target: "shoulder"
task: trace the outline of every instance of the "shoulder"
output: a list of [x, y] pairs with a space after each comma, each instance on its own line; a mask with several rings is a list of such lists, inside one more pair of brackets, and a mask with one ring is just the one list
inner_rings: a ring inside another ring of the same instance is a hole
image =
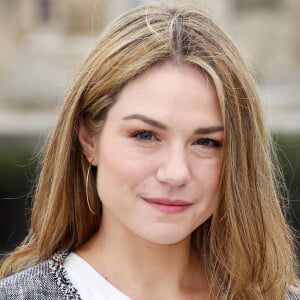
[[0, 299], [36, 299], [46, 291], [44, 290], [48, 290], [48, 286], [50, 287], [53, 285], [50, 274], [49, 269], [49, 264], [47, 260], [30, 268], [21, 272], [15, 274], [4, 279], [0, 281]]
[[0, 300], [8, 299], [24, 300], [39, 299], [43, 298], [44, 299], [81, 299], [78, 297], [73, 297], [73, 291], [68, 288], [68, 281], [65, 277], [64, 270], [60, 262], [63, 256], [59, 255], [55, 255], [52, 259], [47, 260], [28, 269], [8, 277], [0, 280]]

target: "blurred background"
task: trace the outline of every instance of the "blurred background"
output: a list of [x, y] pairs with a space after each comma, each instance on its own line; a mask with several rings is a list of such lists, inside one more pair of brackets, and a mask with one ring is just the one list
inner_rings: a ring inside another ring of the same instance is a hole
[[[32, 193], [38, 167], [38, 157], [47, 133], [57, 117], [58, 107], [67, 92], [80, 65], [95, 43], [100, 33], [106, 24], [125, 11], [145, 1], [120, 0], [0, 0], [0, 35], [1, 39], [0, 62], [0, 253], [4, 253], [14, 248], [24, 237], [28, 228]], [[194, 0], [206, 10], [210, 11], [214, 17], [231, 36], [241, 51], [258, 84], [269, 127], [273, 134], [282, 166], [290, 193], [289, 223], [296, 229], [300, 228], [300, 143], [300, 0], [294, 0]]]

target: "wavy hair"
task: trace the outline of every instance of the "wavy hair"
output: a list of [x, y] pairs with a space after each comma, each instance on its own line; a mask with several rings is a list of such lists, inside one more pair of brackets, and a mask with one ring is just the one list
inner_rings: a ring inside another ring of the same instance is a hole
[[217, 93], [225, 127], [224, 158], [220, 183], [220, 204], [215, 214], [193, 233], [193, 242], [203, 260], [212, 295], [218, 299], [284, 299], [286, 292], [296, 279], [293, 269], [293, 243], [291, 234], [282, 212], [280, 191], [283, 185], [273, 153], [270, 135], [266, 127], [259, 99], [253, 79], [238, 51], [230, 39], [210, 17], [198, 8], [187, 3], [173, 4], [151, 3], [134, 8], [119, 18], [103, 32], [95, 48], [84, 63], [62, 106], [59, 118], [48, 140], [36, 189], [29, 234], [24, 241], [4, 262], [1, 269], [2, 277], [20, 270], [51, 257], [57, 251], [64, 249], [74, 250], [88, 240], [98, 228], [101, 217], [101, 202], [97, 194], [95, 184], [96, 169], [93, 170], [93, 178], [87, 186], [87, 192], [92, 207], [96, 214], [91, 214], [86, 201], [86, 175], [89, 164], [76, 136], [76, 123], [80, 117], [89, 131], [94, 135], [100, 131], [107, 112], [114, 102], [117, 94], [127, 82], [153, 65], [169, 61], [179, 64], [190, 64], [196, 66], [211, 79]]

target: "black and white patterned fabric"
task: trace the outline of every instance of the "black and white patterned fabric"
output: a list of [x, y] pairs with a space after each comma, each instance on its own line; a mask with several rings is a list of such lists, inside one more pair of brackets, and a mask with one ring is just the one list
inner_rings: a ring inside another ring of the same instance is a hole
[[81, 300], [80, 296], [75, 288], [69, 280], [65, 270], [62, 265], [64, 259], [69, 253], [65, 251], [55, 254], [52, 258], [34, 266], [24, 271], [15, 274], [4, 279], [0, 280], [0, 300], [34, 300], [38, 299], [61, 300]]
[[[63, 266], [63, 261], [68, 254], [67, 250], [56, 254], [52, 258], [34, 266], [24, 271], [15, 274], [4, 279], [0, 280], [0, 300], [35, 300], [39, 299], [48, 300], [82, 300], [78, 292], [68, 278], [66, 271]], [[291, 293], [288, 293], [285, 300], [300, 300], [300, 296], [297, 296]]]
[[299, 300], [300, 298], [300, 296], [299, 295], [291, 294], [293, 293], [288, 293], [286, 297], [286, 300]]

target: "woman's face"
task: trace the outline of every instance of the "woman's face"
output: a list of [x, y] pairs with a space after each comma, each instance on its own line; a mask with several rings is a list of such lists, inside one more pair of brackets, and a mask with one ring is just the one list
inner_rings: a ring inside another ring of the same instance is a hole
[[94, 160], [98, 167], [97, 188], [103, 207], [102, 225], [112, 233], [120, 231], [124, 234], [134, 235], [158, 244], [173, 244], [184, 240], [199, 226], [205, 222], [215, 211], [218, 204], [218, 189], [222, 160], [223, 127], [222, 118], [215, 91], [207, 78], [197, 68], [188, 65], [176, 66], [168, 63], [150, 69], [127, 84], [118, 95], [116, 103], [109, 112], [102, 132], [95, 142], [95, 153]]

